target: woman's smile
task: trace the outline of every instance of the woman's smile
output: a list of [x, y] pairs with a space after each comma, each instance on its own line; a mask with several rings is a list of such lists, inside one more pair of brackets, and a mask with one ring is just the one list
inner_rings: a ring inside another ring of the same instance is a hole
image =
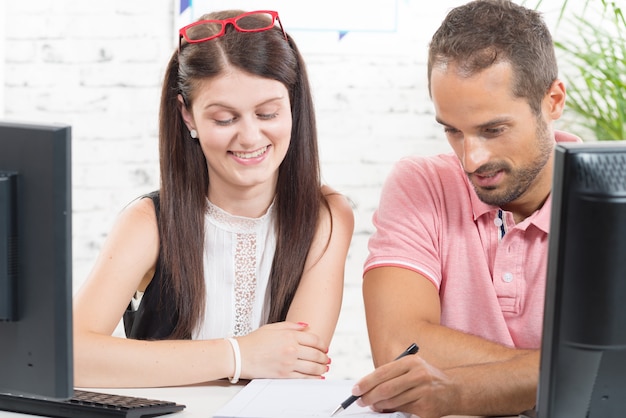
[[267, 146], [261, 148], [254, 151], [247, 152], [239, 151], [229, 151], [230, 153], [239, 159], [242, 159], [247, 160], [257, 158], [262, 156], [266, 153], [270, 146], [271, 145], [267, 145]]

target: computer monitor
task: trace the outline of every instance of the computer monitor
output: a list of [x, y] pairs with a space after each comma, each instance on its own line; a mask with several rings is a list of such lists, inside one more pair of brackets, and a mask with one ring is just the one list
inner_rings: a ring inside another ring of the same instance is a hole
[[71, 237], [71, 185], [70, 148], [71, 132], [70, 126], [0, 122], [0, 393], [15, 395], [59, 399], [70, 398], [73, 392]]
[[555, 156], [544, 321], [537, 404], [535, 414], [539, 418], [600, 418], [623, 417], [626, 412], [626, 142], [600, 142], [556, 145]]

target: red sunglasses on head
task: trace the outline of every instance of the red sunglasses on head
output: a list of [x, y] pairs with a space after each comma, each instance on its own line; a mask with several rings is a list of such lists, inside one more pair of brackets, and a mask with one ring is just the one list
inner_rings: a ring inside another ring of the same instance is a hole
[[194, 22], [184, 27], [179, 30], [179, 51], [182, 44], [182, 38], [188, 43], [198, 43], [208, 41], [223, 36], [226, 32], [226, 26], [231, 23], [235, 29], [240, 32], [259, 32], [272, 29], [277, 21], [285, 39], [288, 39], [279, 17], [278, 12], [267, 10], [261, 10], [257, 11], [247, 12], [231, 18], [220, 20], [202, 20]]

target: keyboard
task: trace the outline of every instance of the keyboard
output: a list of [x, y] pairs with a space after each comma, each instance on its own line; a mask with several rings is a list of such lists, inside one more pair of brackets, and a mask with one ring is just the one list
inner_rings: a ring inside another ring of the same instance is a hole
[[56, 400], [35, 398], [23, 396], [0, 394], [0, 410], [60, 418], [97, 418], [120, 417], [131, 418], [154, 417], [184, 410], [185, 406], [171, 402], [137, 397], [107, 394], [103, 393], [78, 390], [74, 390], [74, 396], [68, 400]]

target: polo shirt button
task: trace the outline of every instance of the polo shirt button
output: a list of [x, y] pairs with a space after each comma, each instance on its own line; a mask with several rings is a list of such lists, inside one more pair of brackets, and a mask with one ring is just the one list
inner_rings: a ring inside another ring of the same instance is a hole
[[505, 273], [504, 273], [502, 278], [504, 282], [509, 283], [513, 281], [513, 274], [509, 272]]

